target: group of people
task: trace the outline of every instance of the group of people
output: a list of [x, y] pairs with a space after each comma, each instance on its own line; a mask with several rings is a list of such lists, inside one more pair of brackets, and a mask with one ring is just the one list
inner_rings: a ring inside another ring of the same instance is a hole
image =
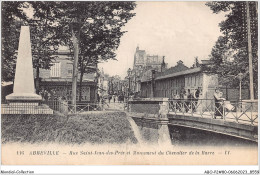
[[189, 89], [186, 91], [183, 87], [180, 93], [180, 95], [177, 93], [173, 95], [173, 99], [177, 100], [176, 104], [176, 108], [175, 109], [179, 111], [185, 110], [185, 112], [192, 110], [192, 112], [195, 112], [197, 107], [198, 100], [202, 92], [202, 88], [200, 87], [198, 87], [192, 94], [190, 89]]
[[[203, 88], [199, 87], [192, 93], [190, 89], [187, 90], [187, 91], [183, 88], [180, 93], [180, 95], [177, 93], [173, 95], [173, 99], [175, 99], [176, 100], [174, 104], [175, 106], [174, 110], [181, 112], [184, 110], [186, 113], [190, 111], [192, 112], [196, 112], [199, 98], [202, 94], [202, 89]], [[223, 94], [218, 87], [215, 90], [214, 97], [215, 103], [214, 118], [219, 117], [223, 118], [224, 114], [224, 108], [231, 110], [235, 108], [234, 107], [226, 101], [226, 99], [222, 97], [223, 95]], [[228, 108], [228, 104], [230, 107]]]
[[122, 95], [110, 95], [109, 94], [108, 99], [109, 104], [111, 101], [115, 103], [117, 102], [122, 103], [120, 102], [124, 102], [124, 96]]

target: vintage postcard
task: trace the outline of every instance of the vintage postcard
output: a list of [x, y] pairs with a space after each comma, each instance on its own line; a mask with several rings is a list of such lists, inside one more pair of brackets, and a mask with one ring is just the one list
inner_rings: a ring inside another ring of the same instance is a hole
[[[2, 13], [1, 100], [1, 165], [258, 165], [258, 1], [169, 1], [165, 2], [99, 1], [27, 1], [1, 1]], [[243, 173], [259, 173], [255, 169]]]

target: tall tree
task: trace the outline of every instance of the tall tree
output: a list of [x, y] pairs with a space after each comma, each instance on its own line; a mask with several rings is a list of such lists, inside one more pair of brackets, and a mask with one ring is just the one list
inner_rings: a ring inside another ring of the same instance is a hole
[[[66, 31], [59, 34], [70, 34], [66, 36], [72, 37], [72, 41], [74, 56], [73, 70], [72, 93], [72, 104], [76, 105], [76, 94], [78, 75], [78, 66], [80, 66], [81, 78], [86, 71], [90, 71], [86, 69], [91, 65], [95, 65], [101, 60], [113, 59], [115, 56], [115, 51], [119, 44], [120, 38], [124, 32], [120, 29], [135, 15], [131, 12], [135, 7], [135, 2], [63, 2], [60, 7], [64, 10], [64, 20], [60, 24], [61, 30]], [[68, 39], [64, 43], [70, 43], [72, 42]], [[63, 38], [69, 38], [67, 37], [61, 37]], [[82, 83], [82, 77], [81, 80]]]
[[[59, 9], [56, 8], [56, 4], [53, 2], [29, 2], [29, 3], [34, 10], [34, 11], [33, 19], [28, 19], [29, 24], [31, 27], [32, 44], [33, 58], [34, 67], [36, 70], [36, 91], [38, 94], [39, 90], [39, 80], [40, 82], [39, 72], [40, 68], [45, 69], [49, 69], [55, 59], [55, 55], [58, 49], [58, 47], [60, 43], [60, 39], [56, 37], [57, 33], [57, 24], [58, 20], [56, 19], [59, 19], [57, 15]], [[39, 10], [35, 10], [36, 9], [41, 9]]]
[[2, 4], [2, 36], [2, 50], [1, 48], [2, 54], [2, 62], [1, 70], [2, 76], [2, 81], [12, 81], [14, 78], [15, 70], [15, 66], [17, 54], [16, 51], [18, 47], [20, 28], [21, 23], [26, 19], [26, 15], [22, 9], [27, 6], [24, 2], [18, 1], [9, 2], [3, 1]]
[[[249, 78], [248, 69], [249, 65], [248, 56], [248, 46], [247, 23], [246, 6], [246, 2], [238, 1], [223, 1], [219, 2], [216, 1], [212, 2], [207, 2], [206, 5], [215, 13], [226, 12], [226, 19], [219, 24], [221, 32], [223, 33], [223, 37], [221, 35], [213, 48], [211, 53], [210, 58], [215, 64], [210, 68], [212, 69], [221, 75], [220, 77], [226, 85], [235, 86], [239, 85], [237, 76], [240, 72], [244, 74], [243, 85], [247, 86], [249, 83]], [[253, 1], [249, 3], [249, 7], [251, 22], [250, 20], [251, 25], [250, 29], [252, 34], [252, 46], [253, 66], [254, 82], [255, 92], [257, 92], [258, 72], [258, 23], [257, 2]]]

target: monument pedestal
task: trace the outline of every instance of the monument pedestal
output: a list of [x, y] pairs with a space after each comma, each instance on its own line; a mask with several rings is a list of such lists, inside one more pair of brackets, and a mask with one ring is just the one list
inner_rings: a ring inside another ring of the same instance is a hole
[[16, 103], [2, 104], [1, 109], [2, 110], [1, 114], [53, 114], [53, 110], [49, 108], [50, 107], [44, 104], [39, 105], [38, 103], [28, 103], [24, 102], [18, 103], [18, 102]]
[[53, 110], [49, 108], [50, 107], [44, 104], [42, 104], [41, 105], [42, 97], [36, 94], [30, 93], [13, 93], [5, 97], [8, 103], [9, 104], [6, 104], [2, 105], [2, 114], [53, 114]]
[[13, 93], [11, 94], [6, 96], [6, 100], [12, 102], [19, 102], [23, 101], [30, 102], [40, 102], [42, 99], [43, 98], [39, 95], [32, 93]]

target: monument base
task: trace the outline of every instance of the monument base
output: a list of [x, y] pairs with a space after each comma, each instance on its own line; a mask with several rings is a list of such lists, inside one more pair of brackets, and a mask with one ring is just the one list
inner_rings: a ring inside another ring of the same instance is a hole
[[25, 102], [31, 101], [38, 102], [36, 101], [40, 102], [42, 99], [43, 98], [39, 95], [32, 93], [13, 93], [11, 94], [6, 96], [6, 100], [8, 101], [12, 101], [13, 103], [13, 101], [17, 102], [22, 101], [22, 102], [27, 101]]
[[1, 107], [1, 114], [53, 114], [53, 110], [48, 106], [44, 104], [40, 105], [33, 103], [12, 103], [8, 104], [2, 104]]
[[53, 114], [53, 110], [48, 106], [44, 104], [40, 104], [38, 103], [42, 101], [42, 97], [39, 95], [32, 93], [13, 93], [7, 96], [6, 95], [6, 99], [8, 103], [9, 104], [2, 104], [1, 109], [2, 107], [2, 114]]

